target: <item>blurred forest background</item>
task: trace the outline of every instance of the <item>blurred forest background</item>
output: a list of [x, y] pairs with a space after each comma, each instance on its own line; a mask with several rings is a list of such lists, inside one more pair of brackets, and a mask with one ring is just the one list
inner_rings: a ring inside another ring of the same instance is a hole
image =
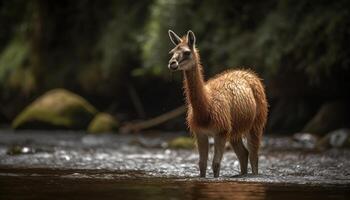
[[[167, 67], [169, 56], [168, 52], [172, 47], [167, 32], [170, 28], [180, 35], [191, 29], [197, 34], [197, 46], [200, 50], [205, 71], [206, 79], [228, 68], [245, 67], [253, 69], [259, 73], [267, 87], [270, 109], [267, 133], [291, 133], [302, 131], [324, 134], [334, 129], [349, 127], [350, 67], [350, 1], [344, 0], [333, 1], [313, 0], [298, 1], [286, 0], [246, 1], [230, 0], [215, 1], [183, 0], [147, 0], [134, 2], [125, 0], [111, 1], [80, 0], [76, 1], [18, 0], [0, 0], [0, 122], [2, 127], [8, 127], [12, 124], [16, 129], [23, 118], [14, 122], [26, 107], [46, 92], [56, 88], [64, 88], [82, 97], [94, 107], [87, 107], [92, 113], [101, 112], [108, 113], [123, 124], [130, 121], [148, 119], [169, 111], [184, 104], [181, 73], [170, 73]], [[165, 130], [185, 130], [184, 114], [156, 128]], [[42, 128], [36, 119], [36, 126], [23, 126], [27, 128]], [[86, 128], [82, 125], [70, 128]], [[89, 116], [85, 124], [93, 119]], [[58, 106], [52, 103], [51, 108]], [[54, 123], [60, 124], [60, 119]]]

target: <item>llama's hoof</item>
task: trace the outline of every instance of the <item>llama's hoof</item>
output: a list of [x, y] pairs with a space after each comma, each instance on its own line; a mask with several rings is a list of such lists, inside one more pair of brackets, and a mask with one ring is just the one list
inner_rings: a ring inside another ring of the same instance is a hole
[[205, 178], [206, 176], [206, 172], [202, 171], [201, 171], [199, 176], [202, 178]]
[[214, 163], [212, 167], [213, 169], [214, 178], [215, 178], [219, 177], [220, 171], [220, 163]]

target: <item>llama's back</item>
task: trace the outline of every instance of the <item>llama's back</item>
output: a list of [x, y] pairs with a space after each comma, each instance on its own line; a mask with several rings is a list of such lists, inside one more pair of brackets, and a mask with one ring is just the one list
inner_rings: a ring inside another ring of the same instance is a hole
[[267, 117], [267, 101], [263, 85], [260, 79], [254, 72], [246, 70], [229, 70], [222, 73], [209, 80], [206, 85], [210, 92], [210, 97], [212, 100], [213, 108], [213, 112], [216, 116], [223, 124], [229, 120], [234, 124], [230, 127], [230, 131], [236, 133], [242, 133], [253, 129], [254, 132], [261, 132], [265, 125]]

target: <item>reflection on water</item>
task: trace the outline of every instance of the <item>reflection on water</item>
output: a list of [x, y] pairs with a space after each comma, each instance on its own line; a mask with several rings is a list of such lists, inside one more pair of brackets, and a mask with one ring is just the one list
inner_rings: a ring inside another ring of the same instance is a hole
[[251, 183], [228, 181], [219, 181], [215, 179], [203, 179], [199, 178], [185, 179], [142, 177], [136, 172], [127, 172], [113, 173], [107, 171], [103, 172], [90, 170], [86, 171], [56, 170], [49, 170], [37, 169], [26, 170], [2, 169], [0, 176], [0, 199], [103, 199], [174, 199], [237, 199], [241, 200], [250, 199], [276, 199], [280, 200], [299, 199], [347, 199], [350, 194], [350, 188], [348, 185], [340, 186], [325, 185], [321, 186], [303, 185], [277, 183]]
[[239, 183], [210, 183], [203, 182], [205, 183], [197, 182], [199, 183], [188, 184], [185, 191], [188, 195], [189, 199], [193, 198], [198, 199], [224, 199], [222, 200], [237, 199], [243, 200], [250, 199], [265, 199], [266, 192], [265, 188], [266, 186], [259, 184], [249, 183], [251, 184]]

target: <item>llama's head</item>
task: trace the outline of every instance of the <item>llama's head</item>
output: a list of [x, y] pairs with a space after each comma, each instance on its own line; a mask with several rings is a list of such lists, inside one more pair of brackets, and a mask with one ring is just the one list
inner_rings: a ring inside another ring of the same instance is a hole
[[181, 70], [188, 70], [195, 66], [195, 50], [195, 37], [194, 33], [190, 30], [186, 33], [188, 34], [182, 38], [180, 38], [177, 34], [170, 30], [168, 32], [170, 38], [172, 42], [175, 46], [170, 52], [172, 56], [170, 60], [169, 61], [168, 67], [169, 69], [174, 71]]

